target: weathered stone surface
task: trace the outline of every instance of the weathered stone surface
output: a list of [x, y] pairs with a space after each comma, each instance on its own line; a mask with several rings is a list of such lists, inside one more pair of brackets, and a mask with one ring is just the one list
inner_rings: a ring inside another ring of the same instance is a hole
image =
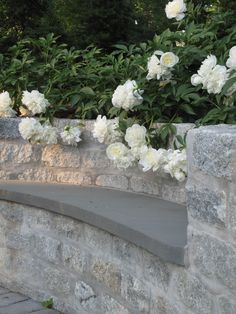
[[143, 263], [142, 278], [145, 278], [147, 282], [150, 282], [154, 284], [154, 286], [155, 286], [159, 287], [165, 291], [165, 289], [166, 291], [169, 284], [170, 278], [170, 272], [166, 264], [163, 262], [157, 257], [145, 251], [143, 251]]
[[13, 143], [3, 142], [5, 143], [0, 143], [0, 163], [9, 163], [11, 162], [15, 164], [22, 164], [26, 163], [39, 161], [41, 157], [41, 146], [32, 146], [31, 144], [17, 143]]
[[61, 272], [61, 270], [56, 269], [49, 266], [44, 269], [43, 276], [43, 280], [49, 290], [53, 291], [53, 293], [57, 293], [60, 295], [71, 295], [73, 292], [75, 287], [75, 283], [73, 279], [67, 275], [69, 274], [65, 272]]
[[140, 248], [133, 244], [124, 240], [114, 236], [113, 239], [113, 255], [122, 267], [126, 267], [131, 269], [131, 270], [135, 272], [142, 271], [143, 260], [142, 251]]
[[128, 180], [125, 176], [115, 175], [99, 175], [96, 180], [96, 184], [97, 186], [101, 186], [115, 188], [125, 190], [129, 189], [128, 188]]
[[142, 178], [143, 177], [132, 177], [130, 180], [131, 189], [136, 192], [146, 193], [149, 194], [160, 195], [161, 185], [160, 179], [158, 182], [158, 180], [154, 181]]
[[103, 256], [104, 250], [109, 254], [112, 254], [112, 246], [113, 236], [108, 233], [98, 229], [98, 228], [91, 226], [87, 224], [84, 224], [84, 240], [86, 245], [92, 249], [91, 253], [94, 249], [98, 253], [102, 254]]
[[14, 223], [21, 223], [23, 220], [23, 212], [24, 206], [19, 204], [15, 204], [10, 202], [0, 202], [0, 214], [7, 220]]
[[21, 136], [18, 129], [18, 125], [21, 120], [20, 118], [1, 118], [0, 121], [0, 139], [17, 139], [21, 138]]
[[219, 296], [218, 303], [219, 313], [222, 314], [235, 314], [236, 312], [236, 305], [235, 298], [231, 299], [227, 298], [223, 296], [221, 296], [220, 298]]
[[36, 255], [41, 258], [53, 263], [57, 263], [59, 259], [61, 244], [62, 243], [58, 240], [45, 235], [33, 235], [32, 238], [32, 248], [35, 254]]
[[102, 307], [101, 313], [106, 314], [129, 314], [130, 312], [123, 306], [114, 299], [111, 297], [107, 295], [102, 295], [101, 303]]
[[214, 191], [207, 189], [203, 189], [199, 188], [197, 189], [193, 187], [189, 187], [187, 193], [187, 197], [188, 211], [192, 218], [193, 218], [206, 223], [219, 225], [221, 226], [225, 226], [226, 216], [226, 196], [224, 192]]
[[74, 220], [70, 218], [54, 214], [56, 215], [52, 215], [51, 223], [50, 227], [54, 233], [58, 234], [58, 235], [66, 238], [67, 239], [75, 240], [78, 244], [80, 240], [83, 235], [84, 229], [84, 225], [82, 222]]
[[181, 302], [189, 309], [196, 313], [212, 314], [213, 304], [212, 297], [205, 286], [200, 280], [184, 271], [178, 272], [174, 274], [172, 285], [173, 287], [173, 292], [177, 297], [177, 299]]
[[26, 169], [18, 175], [17, 179], [21, 181], [28, 181], [45, 182], [54, 182], [56, 181], [55, 176], [52, 170], [47, 168], [39, 168], [35, 167], [37, 168], [32, 168]]
[[236, 126], [219, 125], [217, 126], [203, 127], [189, 131], [188, 136], [188, 144], [192, 145], [192, 150], [191, 163], [200, 170], [208, 174], [219, 178], [221, 177], [231, 179], [235, 172], [234, 170], [235, 166], [236, 135]]
[[63, 244], [62, 248], [61, 249], [61, 258], [63, 265], [64, 265], [68, 268], [77, 272], [83, 272], [84, 268], [86, 264], [85, 258], [80, 250], [77, 248], [67, 244]]
[[80, 172], [71, 171], [59, 170], [59, 171], [57, 170], [55, 175], [56, 179], [57, 182], [64, 183], [76, 184], [83, 185], [91, 185], [92, 181], [91, 177], [88, 175], [84, 174]]
[[83, 150], [82, 157], [82, 163], [84, 168], [87, 169], [91, 169], [96, 168], [101, 169], [105, 169], [112, 166], [110, 160], [107, 158], [105, 150], [101, 150], [92, 150], [91, 151], [87, 150]]
[[178, 306], [170, 303], [168, 300], [163, 297], [157, 296], [152, 300], [151, 301], [150, 314], [188, 314], [190, 313], [188, 310], [188, 313]]
[[182, 182], [176, 182], [178, 181], [170, 177], [164, 179], [162, 179], [161, 192], [161, 193], [160, 197], [165, 200], [167, 200], [178, 203], [179, 204], [186, 204], [186, 191], [185, 187], [186, 181]]
[[52, 167], [61, 167], [76, 168], [80, 167], [80, 156], [79, 151], [77, 147], [68, 146], [54, 145], [49, 145], [44, 148], [42, 156], [42, 160], [45, 164], [46, 165]]
[[82, 281], [78, 281], [80, 282], [76, 282], [75, 291], [75, 296], [79, 306], [80, 306], [84, 309], [90, 313], [98, 313], [100, 306], [99, 302], [97, 298], [97, 295], [91, 286], [90, 286], [86, 283]]
[[137, 313], [149, 314], [150, 310], [150, 288], [146, 282], [138, 280], [138, 279], [131, 276], [123, 273], [122, 276], [122, 286], [121, 293], [122, 297], [128, 301], [137, 311]]
[[117, 293], [120, 293], [121, 287], [121, 274], [120, 270], [116, 265], [109, 262], [103, 261], [105, 260], [95, 258], [92, 262], [91, 268], [91, 272], [96, 279], [100, 282], [104, 283], [108, 288]]
[[216, 280], [220, 282], [224, 285], [231, 289], [236, 289], [236, 249], [232, 246], [225, 242], [204, 233], [196, 233], [196, 231], [193, 235], [192, 242], [190, 248], [190, 253], [192, 257], [194, 263], [201, 273], [210, 278]]

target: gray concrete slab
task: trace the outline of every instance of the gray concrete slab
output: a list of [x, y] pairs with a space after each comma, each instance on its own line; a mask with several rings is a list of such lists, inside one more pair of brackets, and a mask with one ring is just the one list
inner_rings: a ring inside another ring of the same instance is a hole
[[185, 206], [159, 199], [155, 197], [103, 188], [91, 187], [85, 187], [63, 184], [27, 183], [19, 182], [5, 181], [0, 183], [0, 199], [10, 201], [41, 208], [80, 220], [100, 228], [142, 247], [155, 254], [166, 261], [182, 265], [184, 264], [184, 249], [187, 242], [187, 212]]
[[44, 309], [42, 305], [39, 303], [30, 299], [27, 297], [20, 294], [11, 292], [7, 289], [0, 287], [0, 293], [4, 291], [4, 293], [0, 295], [0, 314], [28, 314], [32, 313], [43, 314], [59, 314], [59, 312], [55, 310], [49, 309]]

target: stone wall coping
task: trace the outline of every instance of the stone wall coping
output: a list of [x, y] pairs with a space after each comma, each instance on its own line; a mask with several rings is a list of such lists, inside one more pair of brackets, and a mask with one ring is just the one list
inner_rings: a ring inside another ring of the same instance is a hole
[[86, 187], [64, 184], [53, 184], [5, 181], [0, 182], [0, 199], [40, 208], [59, 214], [74, 218], [104, 230], [133, 243], [149, 251], [164, 260], [170, 262], [180, 265], [184, 265], [185, 247], [187, 243], [187, 212], [186, 207], [172, 202], [162, 200], [156, 197], [104, 188], [90, 187]]

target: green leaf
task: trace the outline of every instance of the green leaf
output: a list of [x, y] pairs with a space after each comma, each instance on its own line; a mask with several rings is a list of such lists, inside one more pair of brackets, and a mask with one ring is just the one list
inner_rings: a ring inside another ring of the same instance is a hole
[[84, 87], [80, 89], [80, 93], [82, 93], [89, 96], [95, 96], [95, 93], [93, 89], [87, 86], [85, 87]]

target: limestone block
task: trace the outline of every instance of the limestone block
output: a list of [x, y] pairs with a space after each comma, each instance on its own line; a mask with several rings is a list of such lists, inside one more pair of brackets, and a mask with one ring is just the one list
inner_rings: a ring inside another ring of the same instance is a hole
[[44, 148], [42, 156], [42, 160], [45, 164], [46, 165], [52, 167], [61, 167], [76, 168], [80, 167], [80, 153], [78, 148], [76, 147], [69, 146], [55, 145], [49, 145]]
[[128, 188], [128, 180], [125, 176], [117, 175], [99, 175], [96, 180], [96, 184], [97, 186], [101, 186], [115, 188], [125, 190], [129, 189]]

